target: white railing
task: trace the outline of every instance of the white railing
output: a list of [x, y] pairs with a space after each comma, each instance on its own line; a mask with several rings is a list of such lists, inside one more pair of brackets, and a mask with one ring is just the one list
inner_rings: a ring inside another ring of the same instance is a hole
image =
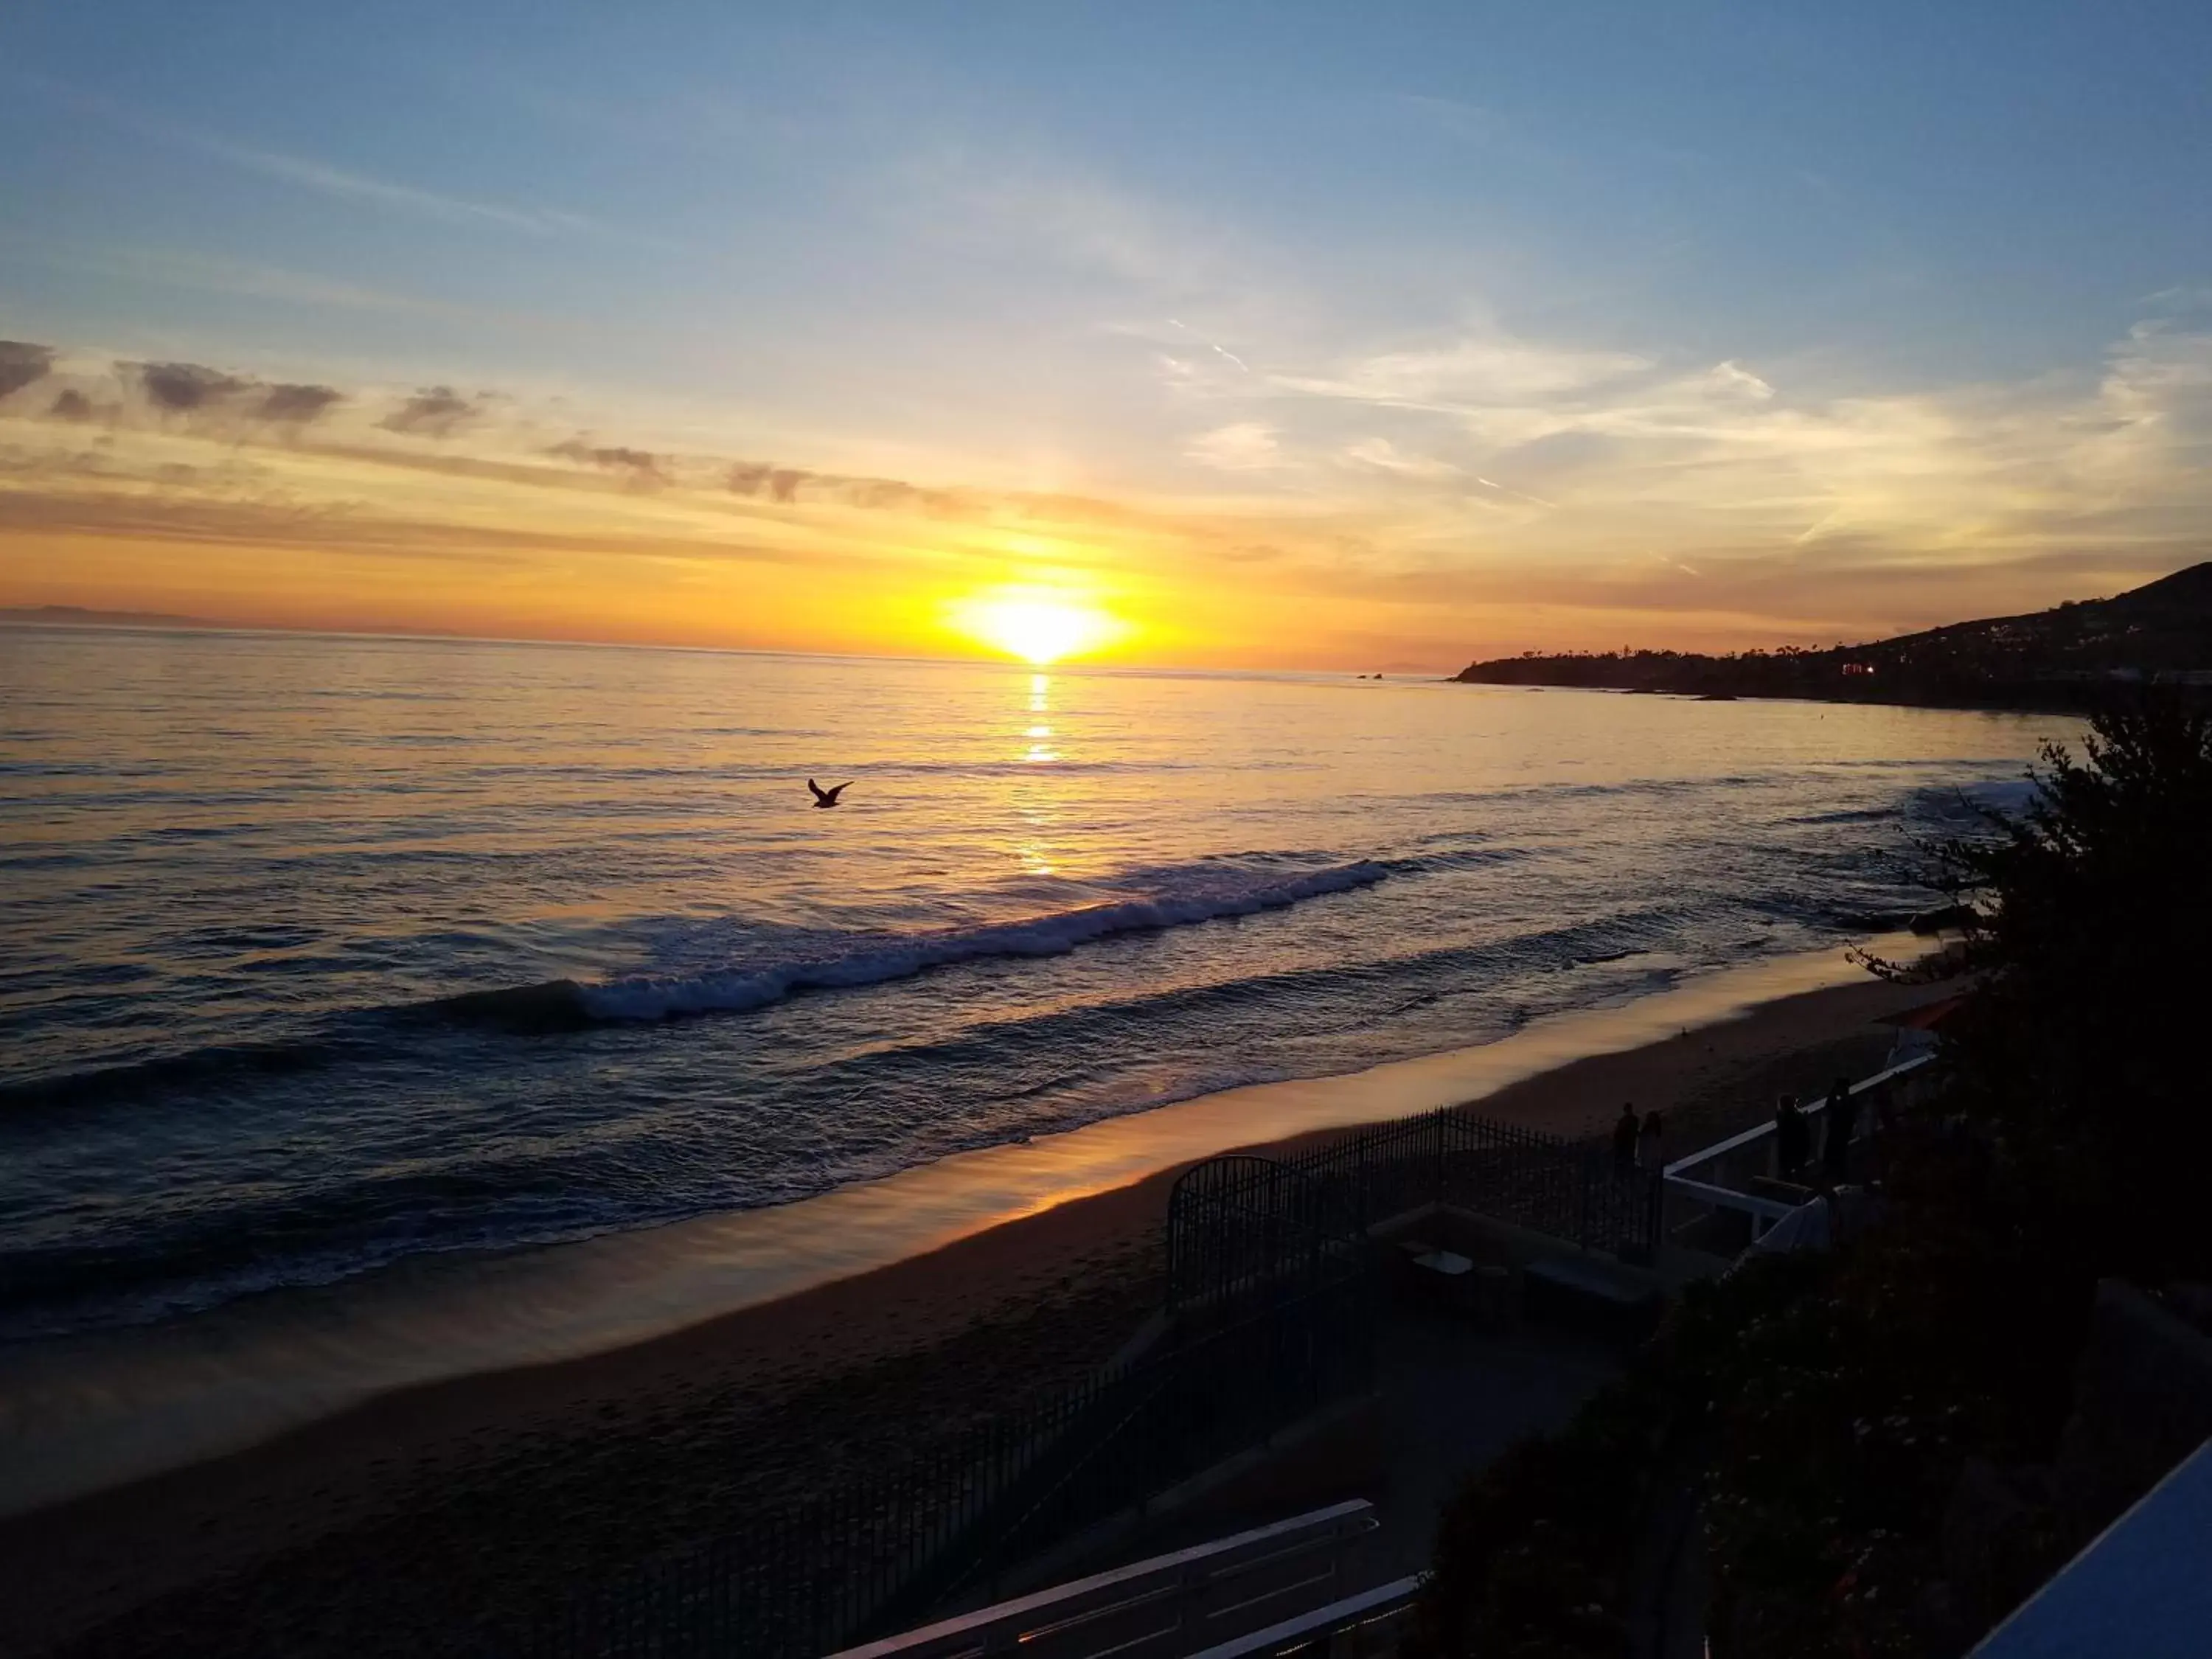
[[[1691, 1200], [1716, 1208], [1733, 1210], [1751, 1216], [1754, 1236], [1773, 1222], [1791, 1212], [1795, 1206], [1788, 1202], [1692, 1178], [1687, 1173], [1753, 1146], [1776, 1133], [1776, 1125], [1770, 1120], [1666, 1164], [1662, 1171], [1663, 1190], [1669, 1195]], [[1932, 1052], [1918, 1054], [1851, 1085], [1849, 1093], [1855, 1097], [1887, 1088], [1931, 1065], [1936, 1057]], [[1809, 1121], [1825, 1110], [1825, 1098], [1801, 1106], [1800, 1109]]]
[[1306, 1656], [1308, 1659], [1358, 1659], [1396, 1654], [1400, 1628], [1425, 1581], [1418, 1575], [1401, 1578], [1203, 1651], [1193, 1659], [1278, 1659], [1292, 1655]]
[[1067, 1659], [1111, 1653], [1120, 1659], [1184, 1654], [1235, 1638], [1317, 1598], [1343, 1601], [1354, 1546], [1378, 1527], [1371, 1504], [1361, 1498], [1063, 1584], [842, 1652], [832, 1659], [975, 1659], [1018, 1652], [1029, 1659]]

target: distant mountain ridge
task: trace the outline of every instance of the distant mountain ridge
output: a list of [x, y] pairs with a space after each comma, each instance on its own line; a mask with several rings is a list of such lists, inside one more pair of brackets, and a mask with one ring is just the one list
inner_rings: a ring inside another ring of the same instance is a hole
[[0, 607], [0, 624], [18, 624], [86, 627], [135, 627], [222, 629], [233, 624], [183, 614], [144, 611], [102, 610], [74, 605], [50, 605], [40, 606]]
[[2071, 603], [2036, 613], [1960, 623], [1869, 643], [1816, 650], [1790, 648], [1720, 655], [1662, 651], [1540, 654], [1477, 661], [1454, 678], [1465, 683], [1595, 688], [1714, 696], [1759, 696], [1991, 707], [2069, 707], [2093, 701], [2115, 685], [2159, 681], [2212, 692], [2212, 562], [2205, 562], [2110, 599]]

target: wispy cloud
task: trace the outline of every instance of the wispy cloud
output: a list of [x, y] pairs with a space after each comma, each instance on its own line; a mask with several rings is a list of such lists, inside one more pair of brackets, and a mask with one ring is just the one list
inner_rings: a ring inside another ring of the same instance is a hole
[[1284, 391], [1382, 406], [1447, 413], [1504, 405], [1588, 388], [1645, 371], [1655, 366], [1648, 357], [1629, 353], [1547, 346], [1496, 332], [1458, 337], [1432, 346], [1382, 352], [1342, 362], [1321, 373], [1277, 374], [1274, 383]]
[[175, 129], [176, 135], [203, 151], [242, 168], [339, 198], [417, 215], [450, 224], [489, 224], [538, 236], [594, 228], [591, 222], [573, 213], [474, 200], [352, 172], [314, 159], [283, 154], [185, 129]]
[[1248, 374], [1251, 373], [1250, 365], [1242, 357], [1214, 341], [1206, 338], [1178, 319], [1170, 318], [1168, 321], [1170, 327], [1190, 337], [1200, 348]]
[[5, 398], [46, 377], [56, 355], [51, 348], [33, 343], [0, 340], [0, 398]]
[[181, 250], [125, 246], [92, 248], [32, 243], [28, 250], [42, 262], [58, 269], [251, 299], [266, 300], [295, 305], [445, 317], [480, 325], [515, 319], [515, 311], [492, 312], [268, 264]]
[[483, 200], [371, 175], [311, 156], [294, 154], [210, 132], [160, 113], [46, 77], [16, 75], [9, 78], [59, 103], [130, 129], [166, 144], [183, 145], [246, 171], [331, 197], [456, 225], [489, 225], [537, 236], [599, 229], [594, 222], [568, 211]]
[[343, 394], [334, 387], [315, 384], [282, 383], [270, 386], [259, 399], [256, 413], [261, 420], [282, 425], [297, 426], [315, 421], [343, 400]]
[[[301, 487], [328, 490], [340, 477], [374, 496], [412, 496], [426, 477], [486, 486], [483, 501], [507, 500], [520, 523], [530, 518], [527, 497], [652, 494], [661, 505], [633, 499], [623, 510], [660, 513], [668, 522], [724, 523], [733, 517], [814, 523], [855, 511], [958, 525], [1103, 531], [1135, 522], [1127, 509], [1085, 498], [922, 485], [907, 481], [609, 441], [574, 430], [574, 412], [559, 399], [535, 406], [508, 394], [434, 385], [408, 393], [264, 380], [252, 374], [189, 362], [108, 362], [20, 341], [0, 349], [0, 361], [37, 368], [17, 389], [50, 377], [62, 384], [58, 398], [15, 410], [9, 459], [17, 485], [48, 474], [125, 491], [156, 485], [171, 493], [204, 487], [217, 456], [227, 479], [246, 469], [300, 477]], [[72, 427], [96, 414], [106, 417], [109, 432], [99, 465], [89, 471]], [[561, 438], [546, 429], [557, 421], [572, 434]], [[37, 441], [43, 423], [57, 441]]]
[[1405, 453], [1386, 437], [1368, 437], [1347, 446], [1344, 452], [1346, 458], [1357, 465], [1399, 477], [1436, 481], [1456, 480], [1465, 477], [1462, 468], [1436, 457]]
[[1195, 320], [1167, 324], [1168, 330], [1185, 338], [1212, 336], [1212, 313], [1252, 309], [1266, 304], [1264, 290], [1251, 279], [1272, 262], [1230, 218], [1159, 198], [1085, 165], [1039, 151], [1010, 153], [971, 143], [947, 142], [918, 147], [885, 179], [885, 210], [917, 237], [989, 249], [996, 258], [1050, 267], [1064, 286], [1073, 277], [1085, 295], [1109, 289], [1136, 313], [1161, 322], [1169, 312]]
[[1274, 429], [1260, 422], [1243, 422], [1227, 425], [1202, 434], [1190, 441], [1185, 453], [1191, 459], [1214, 468], [1230, 471], [1262, 471], [1276, 465], [1281, 457]]
[[1786, 366], [1661, 363], [1655, 354], [1559, 351], [1486, 334], [1480, 355], [1455, 336], [1424, 352], [1401, 345], [1331, 365], [1332, 378], [1373, 386], [1346, 366], [1413, 356], [1429, 366], [1379, 376], [1395, 395], [1407, 381], [1453, 384], [1456, 400], [1426, 404], [1292, 390], [1273, 375], [1208, 397], [1221, 418], [1180, 439], [1182, 495], [1112, 501], [965, 486], [954, 476], [877, 477], [720, 450], [566, 400], [432, 386], [343, 387], [185, 362], [118, 364], [19, 341], [0, 360], [21, 367], [0, 424], [0, 483], [11, 534], [43, 526], [96, 544], [330, 547], [357, 561], [433, 558], [441, 541], [560, 589], [575, 556], [784, 569], [861, 568], [909, 585], [994, 580], [1036, 562], [1142, 587], [1178, 617], [1208, 607], [1223, 637], [1254, 635], [1247, 659], [1273, 660], [1251, 594], [1251, 567], [1265, 562], [1271, 628], [1426, 637], [1457, 626], [1474, 651], [1625, 639], [1723, 644], [1834, 640], [2117, 589], [2201, 557], [2212, 512], [2212, 335], [2154, 321], [2129, 331], [2087, 374], [1882, 395], [1825, 396]]
[[1507, 132], [1510, 123], [1495, 110], [1463, 100], [1427, 94], [1401, 93], [1389, 95], [1391, 104], [1431, 130], [1465, 143], [1482, 145], [1494, 143]]
[[491, 400], [489, 393], [466, 398], [448, 385], [423, 387], [404, 399], [380, 420], [378, 425], [386, 431], [445, 440], [485, 416]]
[[1488, 489], [1545, 507], [1556, 507], [1558, 503], [1497, 483], [1486, 477], [1477, 476], [1475, 479], [1476, 483]]
[[659, 487], [669, 481], [661, 458], [650, 452], [626, 446], [593, 444], [580, 435], [549, 447], [545, 453], [619, 477], [636, 488]]
[[240, 378], [201, 365], [179, 362], [133, 364], [124, 366], [134, 374], [149, 400], [160, 410], [185, 413], [229, 399], [235, 393], [246, 390], [250, 383]]

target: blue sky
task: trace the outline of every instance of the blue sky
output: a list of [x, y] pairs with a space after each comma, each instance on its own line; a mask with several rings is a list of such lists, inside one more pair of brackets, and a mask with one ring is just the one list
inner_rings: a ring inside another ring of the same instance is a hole
[[[495, 390], [546, 433], [566, 423], [595, 440], [995, 491], [1077, 493], [1186, 520], [1263, 521], [1267, 543], [1353, 538], [1347, 573], [1462, 586], [1471, 638], [1516, 585], [1611, 625], [1648, 605], [1703, 635], [1880, 626], [2110, 587], [2203, 556], [2201, 352], [2212, 284], [2203, 161], [2212, 150], [2212, 7], [2183, 4], [1052, 5], [16, 4], [0, 30], [0, 333], [78, 356], [202, 362], [246, 377]], [[2083, 459], [2064, 435], [2130, 417], [2148, 394], [2163, 448]], [[1647, 592], [1651, 561], [1744, 577], [1709, 602]], [[2039, 467], [2087, 477], [2063, 502], [2027, 503], [2016, 484]], [[1756, 422], [1682, 415], [1690, 387], [1703, 400], [1757, 399]], [[2027, 422], [2045, 435], [1962, 459], [1961, 444]]]

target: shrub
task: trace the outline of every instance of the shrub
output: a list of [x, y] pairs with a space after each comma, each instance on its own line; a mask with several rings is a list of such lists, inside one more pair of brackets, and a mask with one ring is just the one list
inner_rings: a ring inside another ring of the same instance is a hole
[[2068, 1229], [2113, 1269], [2154, 1277], [2212, 1270], [2212, 1237], [2197, 1219], [2202, 1170], [2212, 1163], [2211, 1088], [2198, 1025], [2212, 971], [2212, 711], [2156, 698], [2095, 715], [2083, 763], [2059, 746], [2046, 747], [2038, 799], [2017, 818], [1993, 817], [1990, 836], [1955, 841], [1936, 849], [1941, 884], [1978, 902], [1967, 957], [1983, 974], [1977, 994], [1946, 1032], [1954, 1103], [2000, 1131], [1999, 1151], [2013, 1178], [2050, 1212], [2045, 1224]]
[[1937, 849], [1940, 884], [1974, 902], [1966, 951], [1978, 988], [1947, 1036], [1943, 1095], [1887, 1140], [1885, 1224], [1837, 1254], [1756, 1261], [1718, 1285], [1692, 1287], [1629, 1374], [1558, 1435], [1520, 1448], [1468, 1484], [1446, 1509], [1413, 1642], [1417, 1655], [1573, 1659], [1622, 1654], [1634, 1615], [1632, 1580], [1655, 1498], [1684, 1480], [1701, 1487], [1712, 1576], [1711, 1650], [1729, 1659], [1857, 1659], [1957, 1653], [2057, 1559], [2058, 1532], [2031, 1512], [1971, 1597], [1958, 1595], [1945, 1521], [1972, 1474], [2048, 1460], [2063, 1418], [2097, 1276], [2117, 1272], [2154, 1279], [2212, 1272], [2212, 1231], [2201, 1223], [2203, 1170], [2212, 1166], [2212, 1106], [2198, 1029], [2212, 970], [2212, 713], [2155, 700], [2097, 715], [2083, 762], [2048, 747], [2039, 799], [2025, 814]]

